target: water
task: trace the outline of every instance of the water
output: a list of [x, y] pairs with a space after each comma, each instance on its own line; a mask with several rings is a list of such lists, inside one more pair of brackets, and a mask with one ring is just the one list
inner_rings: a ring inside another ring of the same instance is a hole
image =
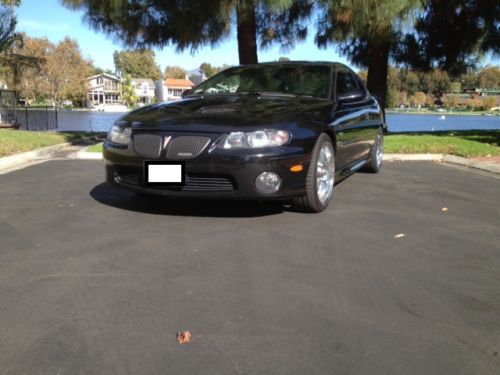
[[[444, 114], [445, 119], [441, 119], [443, 115], [433, 114], [420, 115], [416, 114], [387, 114], [388, 128], [390, 132], [442, 131], [459, 130], [500, 130], [500, 116], [488, 116], [454, 115]], [[63, 131], [82, 131], [107, 132], [114, 122], [125, 113], [86, 112], [84, 111], [65, 111], [61, 110], [58, 114], [59, 124], [58, 130]]]
[[424, 132], [460, 130], [500, 130], [500, 116], [472, 115], [426, 114], [422, 115], [418, 114], [386, 114], [389, 132], [413, 132], [420, 131]]

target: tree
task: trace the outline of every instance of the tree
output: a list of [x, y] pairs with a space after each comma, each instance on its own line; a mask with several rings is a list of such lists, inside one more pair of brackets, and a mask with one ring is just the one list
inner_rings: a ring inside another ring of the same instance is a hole
[[416, 92], [415, 95], [412, 96], [411, 101], [412, 103], [420, 108], [422, 106], [427, 103], [427, 97], [425, 93], [420, 91], [418, 92]]
[[491, 89], [500, 88], [500, 67], [488, 66], [481, 70], [478, 75], [478, 84], [479, 88], [487, 89]]
[[94, 29], [115, 37], [127, 46], [135, 48], [174, 46], [180, 51], [190, 48], [192, 52], [205, 45], [215, 45], [230, 35], [233, 25], [236, 29], [240, 65], [257, 63], [257, 51], [258, 41], [263, 48], [272, 43], [278, 43], [286, 48], [293, 46], [294, 41], [305, 38], [307, 27], [302, 23], [309, 17], [312, 7], [312, 2], [308, 0], [220, 0], [202, 1], [196, 0], [147, 2], [143, 0], [130, 1], [126, 0], [61, 0], [67, 8], [85, 11], [84, 19]]
[[211, 63], [202, 63], [199, 68], [205, 75], [208, 78], [212, 76], [218, 72], [218, 69], [210, 64]]
[[368, 68], [367, 86], [371, 93], [377, 96], [382, 106], [386, 107], [388, 63], [391, 52], [397, 44], [398, 36], [402, 22], [419, 4], [419, 0], [352, 0], [338, 1], [320, 0], [321, 9], [319, 14], [318, 29], [316, 36], [316, 42], [319, 47], [325, 47], [330, 44], [336, 44], [341, 54], [345, 55], [355, 64]]
[[1, 3], [9, 5], [0, 5], [0, 66], [5, 74], [9, 75], [13, 82], [17, 83], [20, 76], [23, 71], [29, 68], [39, 68], [40, 61], [36, 58], [16, 52], [16, 49], [21, 48], [24, 42], [23, 39], [23, 35], [15, 32], [17, 21], [12, 7], [20, 2], [16, 1], [8, 1], [6, 0]]
[[414, 68], [427, 70], [438, 67], [444, 70], [453, 77], [457, 77], [467, 72], [468, 69], [475, 66], [484, 52], [500, 53], [500, 2], [493, 0], [427, 0], [425, 8], [416, 19], [415, 29], [408, 32], [402, 40], [395, 55], [398, 61], [408, 64]]
[[85, 78], [93, 73], [93, 68], [90, 62], [83, 58], [77, 42], [69, 38], [66, 38], [56, 45], [52, 44], [47, 38], [30, 38], [24, 35], [24, 44], [16, 52], [32, 56], [40, 61], [39, 69], [25, 69], [25, 70], [15, 86], [21, 97], [37, 100], [38, 99], [51, 99], [55, 104], [67, 99], [77, 100], [85, 96], [86, 92]]
[[155, 61], [155, 52], [149, 49], [141, 49], [135, 50], [115, 51], [113, 54], [114, 62], [117, 74], [123, 76], [128, 74], [136, 78], [149, 78], [155, 80], [161, 79], [161, 70]]
[[126, 76], [125, 74], [124, 80], [122, 86], [122, 96], [124, 101], [128, 108], [129, 107], [133, 107], [139, 102], [140, 98], [137, 96], [135, 88], [132, 82], [132, 80], [131, 76], [127, 74]]
[[186, 70], [178, 66], [171, 66], [166, 68], [165, 73], [165, 77], [168, 78], [185, 79], [187, 74]]

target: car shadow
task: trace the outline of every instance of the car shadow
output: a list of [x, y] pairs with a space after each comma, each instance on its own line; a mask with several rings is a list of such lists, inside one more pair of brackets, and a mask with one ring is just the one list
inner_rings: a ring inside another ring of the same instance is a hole
[[155, 196], [141, 195], [114, 187], [106, 183], [101, 183], [93, 188], [88, 195], [100, 203], [116, 208], [132, 211], [160, 215], [214, 217], [234, 217], [238, 218], [253, 217], [259, 217], [280, 214], [287, 210], [286, 206], [278, 202], [264, 202], [260, 203], [255, 201], [192, 199], [175, 199], [159, 196]]

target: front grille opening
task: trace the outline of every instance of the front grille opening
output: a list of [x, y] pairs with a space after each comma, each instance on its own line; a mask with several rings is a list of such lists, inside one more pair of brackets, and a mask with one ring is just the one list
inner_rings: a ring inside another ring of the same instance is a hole
[[[233, 183], [232, 179], [227, 176], [207, 174], [188, 174], [186, 176], [185, 185], [178, 187], [152, 187], [148, 186], [148, 189], [155, 189], [173, 191], [198, 192], [227, 192], [236, 190], [235, 184]], [[115, 181], [120, 184], [138, 187], [143, 187], [144, 176], [143, 178], [142, 168], [132, 167], [117, 167], [115, 173]]]

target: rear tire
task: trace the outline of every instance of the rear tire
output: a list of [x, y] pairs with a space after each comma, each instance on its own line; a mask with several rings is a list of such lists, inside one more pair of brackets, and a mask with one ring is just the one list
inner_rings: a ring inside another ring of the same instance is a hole
[[371, 148], [369, 160], [367, 162], [364, 167], [364, 170], [370, 173], [377, 173], [381, 170], [383, 162], [384, 150], [384, 143], [383, 132], [381, 128], [377, 135], [375, 142]]
[[306, 178], [306, 194], [298, 198], [295, 198], [292, 205], [294, 209], [304, 212], [319, 213], [327, 208], [331, 200], [333, 193], [335, 178], [335, 155], [332, 141], [328, 134], [322, 133], [318, 139], [312, 153], [312, 157]]

